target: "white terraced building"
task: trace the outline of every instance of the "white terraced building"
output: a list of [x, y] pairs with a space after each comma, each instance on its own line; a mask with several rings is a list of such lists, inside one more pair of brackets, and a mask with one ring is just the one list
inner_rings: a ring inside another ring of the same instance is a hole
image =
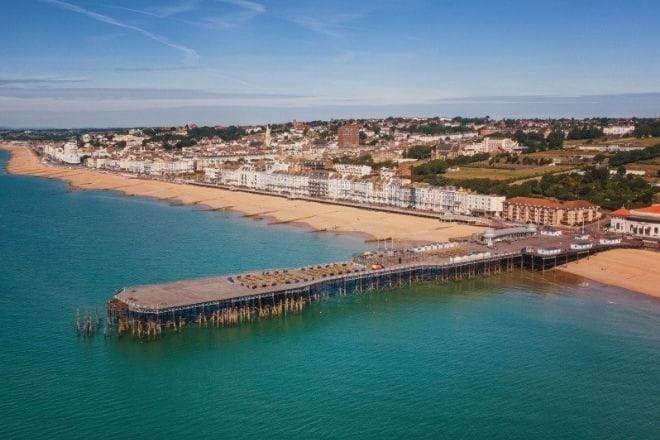
[[368, 165], [342, 164], [335, 164], [334, 168], [340, 175], [345, 176], [357, 176], [359, 177], [366, 176], [372, 173], [372, 167]]
[[44, 155], [50, 159], [53, 160], [69, 164], [80, 164], [81, 160], [80, 155], [78, 151], [78, 147], [76, 142], [67, 142], [61, 147], [57, 147], [50, 145], [46, 145], [44, 148]]
[[467, 192], [459, 189], [449, 187], [445, 187], [425, 186], [427, 187], [415, 187], [414, 192], [414, 207], [418, 209], [439, 212], [450, 212], [464, 214], [473, 214], [498, 215], [503, 211], [504, 196], [499, 196], [485, 195]]
[[126, 158], [118, 160], [106, 157], [93, 157], [86, 160], [86, 166], [94, 168], [121, 171], [137, 174], [162, 175], [175, 175], [191, 173], [195, 171], [195, 161], [191, 159], [187, 159], [174, 161], [170, 161], [143, 159], [132, 159]]
[[519, 148], [518, 142], [514, 140], [506, 138], [498, 139], [486, 137], [480, 142], [464, 145], [462, 148], [462, 154], [471, 156], [476, 154], [485, 153], [493, 154], [500, 153], [511, 153], [515, 151]]
[[417, 186], [411, 185], [410, 180], [396, 177], [363, 179], [355, 177], [341, 177], [336, 173], [321, 171], [309, 174], [261, 171], [248, 164], [239, 168], [206, 168], [205, 173], [207, 182], [222, 185], [252, 189], [299, 197], [313, 197], [403, 208], [413, 208], [428, 211], [461, 214], [474, 214], [498, 216], [502, 213], [504, 197], [472, 193], [451, 187]]
[[602, 130], [604, 135], [610, 135], [621, 136], [625, 135], [630, 134], [635, 130], [635, 125], [614, 125], [612, 126], [605, 126]]

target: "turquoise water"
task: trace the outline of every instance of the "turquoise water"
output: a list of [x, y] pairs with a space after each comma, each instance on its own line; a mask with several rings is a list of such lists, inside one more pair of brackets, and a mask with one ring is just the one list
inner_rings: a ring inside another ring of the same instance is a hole
[[354, 238], [315, 234], [288, 226], [270, 226], [229, 213], [215, 213], [104, 192], [69, 191], [61, 182], [7, 175], [0, 171], [0, 372], [3, 393], [0, 402], [0, 438], [225, 438], [660, 438], [660, 305], [657, 301], [595, 285], [583, 286], [521, 274], [331, 300], [308, 307], [302, 314], [228, 329], [190, 329], [157, 342], [143, 343], [131, 340], [77, 339], [72, 327], [75, 308], [101, 306], [114, 289], [127, 285], [269, 267], [292, 266], [346, 258], [364, 246]]

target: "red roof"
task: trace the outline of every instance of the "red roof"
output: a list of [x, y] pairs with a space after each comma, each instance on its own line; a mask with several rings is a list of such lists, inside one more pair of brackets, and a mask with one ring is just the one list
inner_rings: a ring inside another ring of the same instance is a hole
[[560, 202], [550, 199], [525, 197], [514, 197], [506, 200], [507, 205], [525, 205], [558, 209], [598, 209], [598, 207], [592, 203], [584, 200], [579, 200]]
[[623, 208], [621, 208], [617, 210], [612, 212], [611, 215], [614, 216], [623, 216], [621, 217], [629, 216], [630, 214], [630, 210]]
[[660, 204], [655, 204], [648, 207], [640, 208], [632, 210], [636, 213], [653, 214], [655, 214], [660, 215]]
[[561, 205], [557, 202], [553, 200], [545, 199], [541, 198], [521, 197], [514, 197], [506, 200], [505, 203], [509, 204], [518, 205], [522, 205], [539, 206], [549, 208], [553, 208], [558, 209]]
[[632, 214], [645, 214], [660, 215], [660, 204], [653, 204], [653, 205], [646, 207], [631, 210], [623, 208], [617, 210], [612, 212], [611, 215], [614, 216], [626, 217]]
[[572, 201], [568, 201], [563, 203], [562, 206], [563, 208], [572, 209], [577, 209], [582, 208], [587, 209], [595, 207], [595, 205], [585, 200], [576, 200]]

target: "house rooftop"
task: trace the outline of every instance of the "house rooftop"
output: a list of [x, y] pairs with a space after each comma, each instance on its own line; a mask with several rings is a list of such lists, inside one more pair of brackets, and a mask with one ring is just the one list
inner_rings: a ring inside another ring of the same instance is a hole
[[550, 199], [526, 197], [514, 197], [505, 201], [509, 204], [514, 204], [544, 207], [558, 209], [582, 209], [598, 207], [592, 203], [585, 200], [577, 200], [562, 202]]

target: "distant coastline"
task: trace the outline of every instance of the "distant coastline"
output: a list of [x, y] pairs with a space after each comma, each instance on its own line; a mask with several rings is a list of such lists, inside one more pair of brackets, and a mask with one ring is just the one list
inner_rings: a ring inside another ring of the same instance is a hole
[[7, 171], [12, 174], [42, 177], [66, 181], [74, 188], [97, 190], [114, 190], [129, 196], [144, 196], [186, 205], [206, 206], [212, 210], [230, 210], [240, 212], [246, 217], [267, 219], [274, 224], [305, 224], [315, 231], [324, 232], [363, 234], [367, 240], [390, 239], [409, 242], [430, 241], [440, 242], [480, 232], [485, 228], [453, 223], [444, 223], [435, 219], [418, 217], [401, 214], [373, 211], [344, 206], [332, 205], [302, 200], [291, 200], [279, 197], [136, 178], [81, 168], [69, 168], [49, 166], [42, 163], [32, 150], [26, 147], [5, 143], [0, 146], [11, 154], [7, 166]]

